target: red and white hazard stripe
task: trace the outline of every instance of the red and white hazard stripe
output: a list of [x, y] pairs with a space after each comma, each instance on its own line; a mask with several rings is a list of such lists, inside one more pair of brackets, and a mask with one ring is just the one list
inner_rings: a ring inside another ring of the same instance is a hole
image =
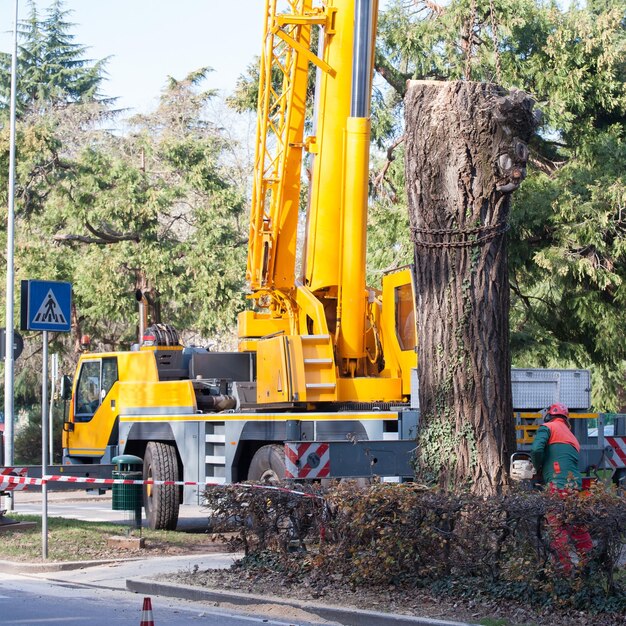
[[18, 482], [7, 482], [7, 477], [18, 478], [26, 477], [27, 473], [27, 468], [11, 467], [5, 467], [0, 470], [0, 491], [11, 491], [22, 490], [26, 488], [26, 485]]
[[614, 452], [613, 456], [608, 459], [610, 464], [617, 469], [622, 468], [626, 468], [626, 437], [622, 437], [606, 436], [605, 438], [606, 442], [610, 445]]
[[297, 477], [299, 468], [298, 467], [299, 463], [298, 448], [297, 444], [293, 444], [285, 443], [285, 467], [286, 465], [285, 477], [288, 479], [293, 479]]
[[302, 442], [298, 443], [285, 443], [286, 477], [302, 479], [307, 478], [327, 478], [330, 474], [330, 456], [328, 443], [310, 442]]

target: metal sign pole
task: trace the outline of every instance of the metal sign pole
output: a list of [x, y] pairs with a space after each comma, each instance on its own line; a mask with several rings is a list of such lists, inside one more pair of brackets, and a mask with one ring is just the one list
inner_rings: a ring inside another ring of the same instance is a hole
[[[6, 262], [7, 266], [6, 277], [6, 339], [5, 376], [5, 390], [4, 405], [5, 427], [4, 440], [5, 451], [4, 460], [7, 465], [13, 465], [14, 447], [14, 356], [13, 352], [14, 336], [14, 226], [15, 204], [15, 137], [16, 115], [16, 89], [18, 22], [18, 0], [15, 0], [13, 44], [11, 72], [10, 119], [9, 185], [8, 198], [7, 241]], [[13, 508], [12, 500], [9, 508]]]
[[58, 353], [53, 353], [51, 356], [51, 381], [50, 388], [49, 411], [49, 455], [48, 460], [50, 465], [54, 465], [54, 426], [53, 422], [54, 412], [54, 401], [56, 394], [58, 375]]
[[47, 484], [45, 480], [47, 473], [48, 437], [48, 421], [47, 417], [48, 399], [48, 331], [43, 330], [43, 354], [42, 377], [42, 479], [44, 479], [42, 483], [42, 557], [45, 561], [48, 557], [48, 513], [47, 490]]

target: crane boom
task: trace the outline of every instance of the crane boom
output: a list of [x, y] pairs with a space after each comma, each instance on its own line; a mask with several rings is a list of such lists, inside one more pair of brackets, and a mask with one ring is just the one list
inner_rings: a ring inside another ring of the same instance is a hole
[[[308, 384], [308, 392], [260, 391], [259, 402], [262, 397], [325, 401], [392, 398], [403, 399], [398, 373], [384, 367], [387, 360], [382, 350], [380, 315], [381, 304], [365, 286], [369, 162], [371, 89], [378, 0], [285, 0], [266, 0], [266, 13], [260, 73], [255, 168], [247, 275], [257, 310], [244, 312], [239, 318], [240, 351], [261, 351], [268, 364], [279, 360], [292, 370], [302, 358], [306, 363], [331, 361], [333, 372], [293, 375], [294, 389]], [[306, 230], [302, 241], [298, 242], [298, 219], [302, 180], [307, 173], [310, 177]], [[310, 70], [316, 70], [314, 107], [309, 101]], [[299, 347], [303, 340], [309, 346], [316, 336], [315, 357], [302, 357], [308, 349]], [[296, 249], [302, 249], [302, 267], [296, 268]], [[273, 341], [263, 339], [278, 335], [290, 338], [289, 346], [280, 338]], [[313, 394], [313, 384], [325, 391]], [[353, 381], [362, 377], [361, 386]], [[313, 133], [305, 138], [305, 129]], [[305, 162], [303, 153], [311, 154]]]
[[320, 21], [312, 11], [312, 0], [292, 0], [288, 3], [290, 12], [281, 15], [277, 14], [277, 0], [267, 0], [262, 51], [261, 56], [254, 173], [251, 210], [247, 279], [253, 291], [269, 288], [287, 290], [292, 289], [295, 281], [295, 253], [300, 193], [308, 66], [312, 55], [301, 53], [309, 50], [312, 24]]

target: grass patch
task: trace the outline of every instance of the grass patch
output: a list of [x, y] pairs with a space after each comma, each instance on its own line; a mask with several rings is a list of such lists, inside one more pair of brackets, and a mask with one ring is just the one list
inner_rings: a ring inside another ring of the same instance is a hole
[[[142, 529], [141, 533], [147, 545], [144, 549], [132, 550], [108, 546], [109, 537], [124, 535], [128, 533], [129, 527], [108, 522], [93, 522], [55, 517], [49, 517], [48, 522], [48, 561], [76, 561], [125, 558], [140, 556], [152, 556], [210, 552], [223, 549], [223, 544], [217, 540], [216, 536], [208, 533], [188, 533]], [[40, 516], [11, 514], [11, 520], [35, 522], [36, 526], [29, 529], [4, 530], [0, 536], [0, 560], [7, 560], [17, 562], [37, 562], [41, 560], [42, 534]], [[132, 535], [136, 536], [138, 531], [133, 530]]]

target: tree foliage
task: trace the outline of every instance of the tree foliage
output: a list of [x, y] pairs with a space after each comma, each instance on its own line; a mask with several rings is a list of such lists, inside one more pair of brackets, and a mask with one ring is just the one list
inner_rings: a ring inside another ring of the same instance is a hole
[[[105, 60], [92, 60], [85, 57], [88, 48], [75, 42], [71, 31], [74, 25], [67, 20], [71, 12], [63, 7], [63, 0], [54, 0], [41, 19], [35, 3], [32, 0], [29, 4], [29, 16], [19, 24], [20, 44], [18, 48], [18, 63], [16, 101], [18, 113], [22, 114], [29, 110], [43, 110], [62, 104], [94, 100], [98, 98], [101, 85], [105, 78]], [[8, 108], [10, 93], [11, 55], [2, 52], [0, 56], [0, 108]]]
[[[16, 280], [31, 278], [70, 281], [73, 286], [72, 338], [53, 335], [51, 349], [65, 354], [64, 371], [72, 371], [81, 334], [90, 334], [95, 349], [127, 349], [137, 336], [136, 288], [151, 289], [159, 294], [163, 319], [203, 343], [212, 335], [226, 335], [244, 304], [245, 248], [247, 233], [244, 222], [245, 180], [234, 169], [229, 157], [234, 147], [222, 129], [208, 120], [207, 109], [215, 94], [204, 87], [211, 70], [202, 68], [179, 80], [169, 76], [156, 110], [128, 121], [124, 132], [108, 130], [116, 122], [110, 100], [95, 97], [103, 75], [103, 64], [81, 61], [85, 47], [75, 43], [63, 4], [57, 0], [43, 21], [31, 5], [30, 28], [21, 34], [20, 63], [25, 63], [24, 80], [20, 87], [21, 114], [17, 126], [16, 237]], [[0, 203], [6, 208], [9, 136], [7, 123], [0, 131]], [[41, 371], [37, 358], [40, 335], [27, 333], [25, 353], [17, 363], [18, 377], [21, 370]], [[18, 407], [32, 403], [29, 396], [16, 388]], [[39, 92], [28, 91], [29, 80], [41, 87]], [[57, 61], [44, 64], [44, 53]], [[5, 248], [5, 232], [1, 233], [0, 247]], [[36, 74], [37, 68], [50, 74]]]
[[[512, 298], [511, 335], [514, 363], [519, 366], [592, 367], [594, 375], [594, 402], [600, 409], [617, 409], [625, 372], [626, 339], [620, 329], [624, 327], [623, 286], [625, 272], [623, 211], [626, 201], [624, 158], [624, 134], [626, 127], [626, 1], [608, 0], [563, 6], [538, 0], [453, 0], [447, 3], [397, 0], [380, 17], [376, 68], [392, 92], [403, 98], [407, 78], [452, 79], [465, 78], [498, 82], [509, 88], [521, 88], [533, 95], [543, 113], [543, 124], [532, 145], [529, 177], [513, 201], [510, 233]], [[403, 104], [400, 98], [395, 115], [397, 120]], [[398, 133], [395, 129], [386, 141], [393, 142]]]
[[132, 119], [133, 132], [121, 137], [93, 127], [92, 120], [98, 118], [99, 104], [78, 105], [28, 117], [19, 128], [18, 214], [19, 218], [17, 252], [20, 277], [42, 276], [72, 282], [81, 332], [88, 332], [112, 349], [129, 343], [135, 335], [136, 319], [134, 289], [152, 287], [160, 293], [164, 318], [182, 328], [193, 330], [204, 336], [231, 326], [242, 303], [245, 239], [241, 236], [244, 195], [228, 181], [220, 157], [225, 145], [219, 130], [201, 117], [211, 92], [199, 93], [195, 86], [207, 75], [204, 70], [181, 81], [170, 80], [154, 113]]

